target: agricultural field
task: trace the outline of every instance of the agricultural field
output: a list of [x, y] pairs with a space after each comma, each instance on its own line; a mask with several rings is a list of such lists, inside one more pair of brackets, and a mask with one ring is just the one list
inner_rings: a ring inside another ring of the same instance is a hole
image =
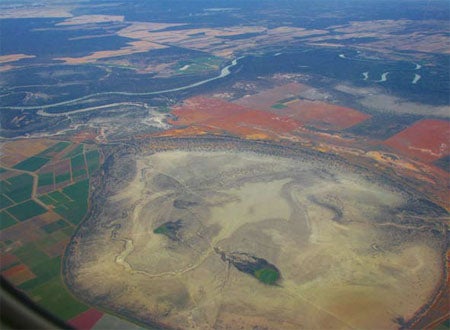
[[[277, 138], [285, 135], [301, 127], [302, 123], [297, 120], [284, 116], [283, 117], [275, 114], [224, 101], [217, 99], [202, 97], [194, 97], [185, 101], [182, 106], [176, 107], [171, 112], [178, 118], [170, 123], [176, 126], [189, 126], [188, 130], [181, 129], [179, 132], [181, 136], [187, 133], [195, 127], [205, 132], [216, 133], [227, 133], [246, 138], [256, 139]], [[177, 133], [176, 131], [169, 134]]]
[[0, 182], [0, 187], [2, 194], [12, 201], [19, 203], [28, 199], [31, 197], [32, 190], [33, 184], [33, 176], [24, 173], [7, 179]]
[[442, 120], [426, 119], [428, 120], [422, 120], [414, 124], [385, 141], [385, 144], [394, 149], [410, 157], [429, 163], [450, 155], [450, 150], [448, 144], [450, 140], [450, 121]]
[[104, 314], [101, 312], [95, 309], [90, 309], [78, 315], [74, 318], [69, 320], [69, 324], [73, 326], [77, 329], [89, 329], [91, 328], [102, 318]]
[[252, 95], [248, 95], [241, 98], [235, 101], [235, 103], [248, 107], [261, 110], [271, 111], [275, 109], [282, 109], [286, 107], [283, 103], [289, 102], [289, 100], [295, 99], [299, 94], [306, 91], [310, 89], [310, 87], [303, 84], [297, 83], [290, 83], [284, 85], [265, 90]]
[[7, 212], [6, 211], [2, 211], [1, 213], [0, 211], [0, 220], [1, 218], [0, 225], [0, 230], [2, 230], [11, 226], [17, 223], [17, 220]]
[[47, 209], [43, 207], [39, 204], [37, 203], [33, 200], [29, 200], [22, 203], [13, 206], [7, 209], [6, 210], [6, 211], [20, 221], [24, 221], [30, 218], [34, 217], [47, 212]]
[[224, 61], [224, 59], [219, 57], [211, 56], [206, 57], [200, 57], [194, 58], [191, 60], [178, 61], [177, 66], [176, 74], [182, 75], [195, 74], [218, 70], [220, 66]]
[[370, 116], [366, 114], [350, 108], [334, 105], [319, 101], [301, 100], [297, 99], [286, 103], [286, 109], [280, 110], [280, 114], [303, 121], [307, 125], [319, 128], [335, 130], [342, 130], [353, 126], [369, 118]]
[[54, 174], [51, 172], [47, 172], [49, 173], [40, 173], [39, 176], [38, 185], [39, 187], [44, 186], [53, 185], [54, 183]]
[[[366, 120], [371, 116], [351, 108], [328, 103], [320, 100], [311, 99], [317, 92], [309, 86], [297, 83], [291, 83], [272, 88], [253, 95], [247, 95], [235, 101], [235, 103], [248, 107], [273, 113], [283, 117], [291, 118], [303, 123], [306, 126], [311, 126], [316, 128], [334, 130], [338, 131], [349, 128]], [[315, 98], [319, 98], [316, 94]]]
[[38, 157], [33, 156], [33, 157], [28, 158], [13, 167], [16, 169], [27, 171], [31, 171], [32, 172], [37, 170], [47, 163], [50, 159], [46, 158]]
[[33, 300], [52, 311], [55, 315], [64, 320], [76, 319], [81, 313], [88, 311], [89, 307], [73, 298], [63, 284], [61, 274], [61, 261], [66, 247], [77, 226], [83, 219], [88, 209], [89, 187], [89, 176], [93, 175], [100, 165], [100, 153], [92, 146], [64, 141], [30, 140], [27, 146], [28, 156], [13, 163], [10, 153], [14, 148], [6, 146], [4, 153], [0, 161], [2, 166], [0, 173], [0, 253], [0, 265], [1, 275], [15, 285]]

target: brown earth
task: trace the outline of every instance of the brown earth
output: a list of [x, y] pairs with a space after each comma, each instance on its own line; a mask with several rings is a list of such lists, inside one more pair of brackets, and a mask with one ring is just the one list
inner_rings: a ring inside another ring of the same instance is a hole
[[57, 142], [53, 140], [43, 139], [27, 139], [25, 140], [18, 140], [7, 142], [1, 145], [0, 146], [2, 153], [1, 162], [7, 166], [12, 166], [23, 160], [39, 153], [43, 151], [53, 145], [57, 143]]

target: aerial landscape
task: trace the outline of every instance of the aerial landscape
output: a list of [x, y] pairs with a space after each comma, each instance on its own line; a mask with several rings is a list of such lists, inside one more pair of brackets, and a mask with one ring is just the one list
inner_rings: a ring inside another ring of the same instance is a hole
[[77, 329], [445, 329], [450, 326], [449, 300], [450, 124], [450, 8], [444, 0], [359, 1], [203, 0], [194, 1], [8, 0], [0, 3], [0, 208], [0, 275], [42, 308]]

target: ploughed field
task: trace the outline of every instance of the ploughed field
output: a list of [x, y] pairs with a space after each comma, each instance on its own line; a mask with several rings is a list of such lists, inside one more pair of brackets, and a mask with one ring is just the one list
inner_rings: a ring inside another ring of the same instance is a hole
[[90, 304], [144, 324], [175, 328], [199, 328], [206, 329], [266, 327], [271, 329], [352, 328], [379, 329], [411, 324], [423, 307], [432, 301], [443, 282], [444, 272], [445, 229], [437, 220], [445, 211], [389, 179], [341, 164], [338, 159], [323, 159], [320, 155], [247, 142], [227, 147], [222, 142], [213, 149], [194, 141], [189, 147], [168, 148], [123, 155], [107, 162], [104, 182], [96, 187], [91, 215], [77, 231], [67, 249], [64, 268], [65, 282], [75, 295]]

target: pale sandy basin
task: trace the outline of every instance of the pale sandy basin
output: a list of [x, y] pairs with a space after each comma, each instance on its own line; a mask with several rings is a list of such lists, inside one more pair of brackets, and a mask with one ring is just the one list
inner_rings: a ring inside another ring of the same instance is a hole
[[[169, 151], [136, 156], [137, 175], [122, 190], [108, 196], [105, 206], [108, 210], [86, 221], [91, 230], [78, 237], [77, 249], [68, 257], [72, 290], [82, 298], [129, 318], [149, 324], [153, 322], [175, 328], [217, 329], [242, 327], [248, 329], [258, 326], [273, 329], [344, 329], [353, 328], [376, 329], [398, 328], [397, 318], [409, 321], [421, 307], [432, 299], [442, 277], [442, 234], [436, 231], [431, 216], [405, 222], [406, 195], [396, 188], [370, 180], [343, 167], [301, 158], [294, 159], [234, 151]], [[276, 285], [267, 285], [222, 259], [217, 251], [245, 253], [268, 261], [279, 269], [281, 278]], [[181, 224], [174, 237], [153, 233], [155, 229], [169, 222]]]

